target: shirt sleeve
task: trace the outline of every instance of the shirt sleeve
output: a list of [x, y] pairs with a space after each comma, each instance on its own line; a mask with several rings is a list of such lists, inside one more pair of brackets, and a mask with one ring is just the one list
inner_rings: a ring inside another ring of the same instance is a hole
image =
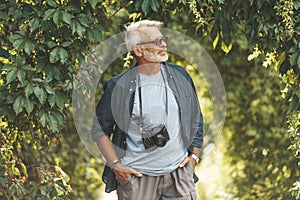
[[104, 135], [106, 135], [110, 136], [113, 132], [115, 124], [115, 121], [113, 117], [111, 106], [111, 99], [113, 87], [113, 85], [111, 81], [109, 81], [105, 83], [104, 88], [104, 93], [101, 98], [97, 105], [93, 121], [92, 131], [91, 129], [92, 138], [95, 142], [100, 137]]

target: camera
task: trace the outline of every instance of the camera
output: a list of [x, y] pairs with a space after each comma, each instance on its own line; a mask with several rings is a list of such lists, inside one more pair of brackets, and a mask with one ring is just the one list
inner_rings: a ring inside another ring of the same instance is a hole
[[170, 139], [169, 136], [167, 129], [165, 126], [166, 125], [161, 125], [158, 127], [151, 130], [153, 131], [147, 132], [143, 132], [142, 137], [144, 145], [146, 149], [155, 146], [162, 147], [166, 145], [167, 141]]

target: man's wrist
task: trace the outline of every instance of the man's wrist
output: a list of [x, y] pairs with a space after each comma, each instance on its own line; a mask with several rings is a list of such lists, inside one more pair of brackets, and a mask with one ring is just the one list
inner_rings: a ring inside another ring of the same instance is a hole
[[192, 153], [191, 156], [196, 162], [198, 164], [200, 161], [200, 159], [196, 154]]
[[112, 170], [113, 168], [116, 164], [117, 164], [121, 162], [121, 161], [122, 160], [118, 159], [116, 160], [115, 160], [111, 163], [109, 164], [108, 162], [107, 164]]

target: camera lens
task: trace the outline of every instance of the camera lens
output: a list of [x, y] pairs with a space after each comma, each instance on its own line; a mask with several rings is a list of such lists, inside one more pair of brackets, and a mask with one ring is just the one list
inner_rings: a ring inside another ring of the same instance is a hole
[[162, 134], [158, 134], [156, 137], [156, 144], [158, 147], [162, 147], [166, 145], [167, 140], [166, 139]]

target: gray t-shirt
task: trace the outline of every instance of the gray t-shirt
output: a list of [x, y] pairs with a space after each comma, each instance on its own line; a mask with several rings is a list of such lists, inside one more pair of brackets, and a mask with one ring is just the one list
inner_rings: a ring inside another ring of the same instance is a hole
[[127, 143], [127, 148], [126, 153], [122, 160], [122, 164], [129, 166], [143, 174], [151, 176], [157, 176], [164, 175], [176, 169], [187, 154], [187, 150], [184, 146], [180, 134], [179, 109], [172, 91], [168, 86], [168, 114], [166, 117], [166, 99], [165, 86], [161, 72], [152, 75], [146, 75], [140, 74], [142, 99], [143, 123], [143, 130], [149, 130], [162, 124], [166, 124], [170, 138], [170, 139], [164, 147], [157, 147], [157, 146], [145, 149], [139, 127], [140, 117], [138, 91], [137, 87], [135, 93], [133, 109], [131, 120], [126, 141]]

